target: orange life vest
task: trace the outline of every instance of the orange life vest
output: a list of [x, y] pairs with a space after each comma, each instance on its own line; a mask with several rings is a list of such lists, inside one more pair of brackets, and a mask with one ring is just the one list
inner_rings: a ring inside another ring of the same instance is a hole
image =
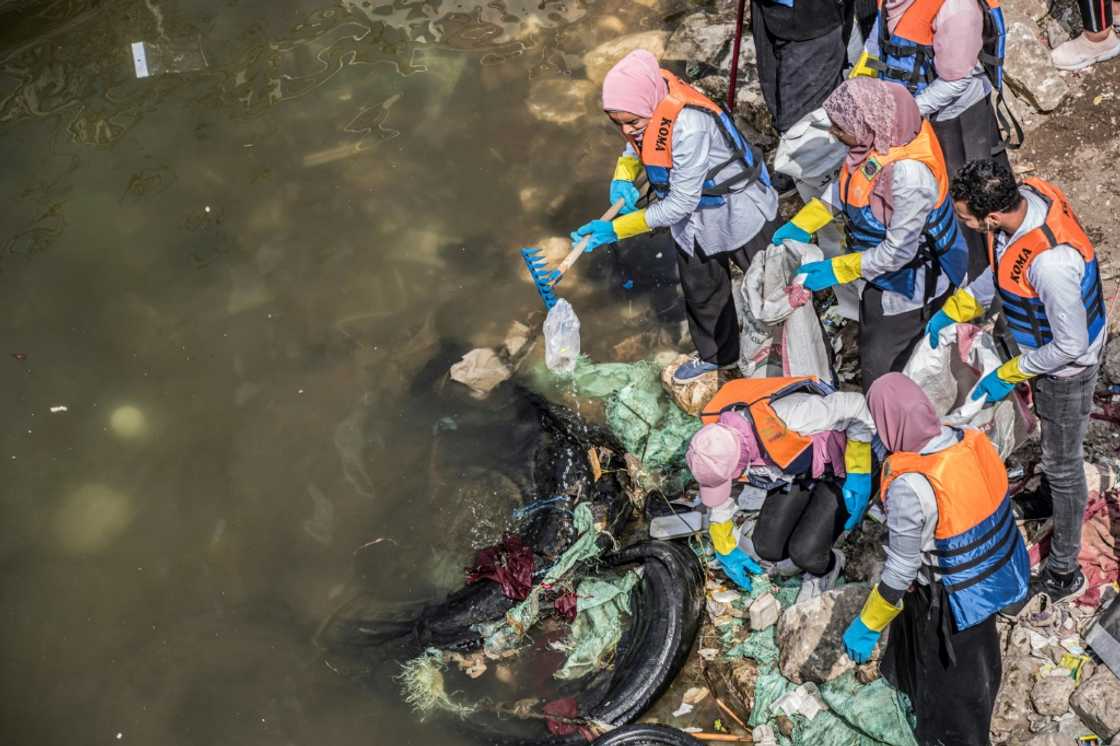
[[1044, 252], [1060, 244], [1072, 246], [1086, 263], [1081, 285], [1081, 295], [1087, 318], [1089, 340], [1093, 341], [1105, 326], [1106, 316], [1098, 263], [1094, 247], [1074, 213], [1067, 197], [1057, 186], [1038, 178], [1029, 178], [1023, 184], [1049, 203], [1044, 225], [1025, 233], [1006, 248], [997, 262], [995, 256], [993, 235], [989, 234], [988, 241], [989, 258], [1011, 334], [1021, 346], [1035, 349], [1053, 340], [1045, 308], [1029, 278], [1029, 266]]
[[701, 413], [701, 420], [706, 424], [716, 423], [723, 412], [730, 410], [744, 411], [748, 416], [758, 436], [760, 446], [771, 461], [785, 472], [801, 472], [806, 457], [811, 455], [812, 438], [792, 430], [777, 416], [771, 405], [773, 401], [794, 393], [811, 393], [822, 394], [826, 391], [815, 376], [798, 377], [747, 378], [733, 380], [724, 385], [709, 402]]
[[1007, 495], [1008, 480], [1005, 466], [991, 441], [979, 430], [967, 429], [957, 443], [938, 452], [926, 455], [909, 452], [893, 453], [883, 466], [880, 496], [886, 503], [891, 482], [904, 473], [918, 473], [927, 479], [934, 492], [938, 512], [934, 555], [938, 578], [949, 594], [950, 605], [958, 630], [974, 626], [1004, 607], [1021, 599], [1026, 593], [1029, 580], [1029, 562], [1024, 542], [1016, 526]]

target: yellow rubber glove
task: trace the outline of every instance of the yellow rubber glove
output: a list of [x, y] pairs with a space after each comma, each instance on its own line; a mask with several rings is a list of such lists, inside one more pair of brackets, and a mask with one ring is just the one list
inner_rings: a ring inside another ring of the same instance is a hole
[[1021, 355], [1012, 358], [999, 367], [996, 371], [997, 376], [1004, 381], [1011, 384], [1017, 384], [1033, 378], [1035, 374], [1026, 373], [1022, 370], [1020, 365]]
[[942, 309], [949, 318], [958, 323], [966, 322], [983, 316], [985, 310], [971, 293], [962, 288], [955, 291], [946, 302]]
[[862, 76], [869, 77], [877, 77], [879, 73], [870, 65], [874, 62], [878, 62], [878, 58], [871, 56], [867, 51], [863, 51], [858, 60], [849, 73], [849, 79]]
[[834, 219], [829, 207], [818, 198], [814, 197], [791, 219], [791, 223], [811, 235], [816, 233]]
[[872, 458], [871, 442], [865, 442], [848, 438], [846, 443], [844, 459], [847, 473], [855, 473], [866, 474], [871, 472]]
[[618, 160], [611, 180], [620, 180], [633, 181], [636, 179], [642, 168], [640, 159], [631, 155], [623, 155]]
[[646, 222], [645, 217], [646, 209], [641, 209], [620, 217], [615, 218], [612, 222], [612, 226], [619, 241], [627, 238], [649, 232], [651, 229]]
[[901, 603], [897, 606], [890, 604], [879, 592], [877, 584], [871, 591], [860, 613], [859, 618], [868, 629], [877, 632], [882, 632], [897, 615], [902, 611], [903, 607]]
[[857, 252], [853, 252], [832, 258], [832, 269], [838, 284], [847, 284], [861, 277], [861, 253]]
[[734, 522], [729, 520], [724, 522], [709, 524], [709, 534], [712, 541], [713, 547], [718, 554], [722, 555], [726, 555], [732, 552], [737, 546], [737, 539], [734, 535]]

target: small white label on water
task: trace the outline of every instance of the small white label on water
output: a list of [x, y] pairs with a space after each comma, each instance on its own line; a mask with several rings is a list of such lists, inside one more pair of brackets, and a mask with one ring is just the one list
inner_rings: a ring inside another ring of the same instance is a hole
[[147, 57], [143, 42], [135, 42], [131, 44], [132, 56], [135, 68], [135, 73], [137, 78], [145, 78], [149, 76]]

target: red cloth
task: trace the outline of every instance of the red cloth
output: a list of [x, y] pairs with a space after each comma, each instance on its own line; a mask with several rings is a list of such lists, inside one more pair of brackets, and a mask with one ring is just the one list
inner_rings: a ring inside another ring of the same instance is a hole
[[500, 584], [504, 593], [508, 598], [519, 601], [527, 597], [532, 587], [532, 578], [535, 562], [532, 550], [523, 544], [521, 538], [515, 535], [507, 535], [501, 543], [479, 550], [474, 565], [467, 568], [467, 583], [472, 584], [484, 579], [492, 580]]
[[[570, 697], [549, 702], [542, 708], [544, 714], [573, 719], [579, 717], [577, 699]], [[553, 735], [560, 736], [572, 735], [577, 732], [589, 742], [595, 740], [595, 734], [587, 727], [550, 720], [546, 720], [548, 729]]]
[[559, 596], [554, 603], [554, 609], [560, 617], [569, 622], [573, 622], [577, 616], [578, 604], [578, 597], [574, 591], [570, 591]]
[[1120, 558], [1117, 553], [1120, 548], [1120, 494], [1115, 490], [1102, 494], [1091, 483], [1082, 536], [1082, 548], [1078, 559], [1087, 581], [1088, 590], [1077, 599], [1077, 603], [1084, 606], [1094, 607], [1099, 606], [1102, 588], [1120, 578]]

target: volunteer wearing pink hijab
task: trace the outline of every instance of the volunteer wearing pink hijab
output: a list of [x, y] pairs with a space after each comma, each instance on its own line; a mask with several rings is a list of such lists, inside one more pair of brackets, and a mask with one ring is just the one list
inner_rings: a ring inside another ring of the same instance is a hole
[[[698, 353], [678, 369], [676, 379], [687, 380], [708, 372], [738, 364], [739, 334], [731, 290], [730, 262], [745, 270], [752, 255], [763, 249], [777, 222], [777, 199], [760, 156], [720, 107], [701, 92], [661, 68], [653, 53], [639, 49], [628, 54], [607, 73], [602, 89], [602, 107], [627, 143], [617, 162], [610, 188], [610, 200], [625, 202], [619, 217], [611, 221], [593, 220], [572, 233], [573, 242], [589, 235], [587, 251], [660, 228], [668, 228], [677, 246], [677, 261], [691, 334]], [[644, 168], [657, 200], [639, 208], [639, 192], [633, 181]]]
[[843, 636], [844, 652], [859, 664], [871, 659], [884, 628], [892, 627], [880, 661], [880, 672], [888, 682], [909, 696], [916, 718], [915, 735], [917, 743], [986, 746], [1001, 675], [1000, 642], [994, 615], [1027, 594], [1030, 561], [1009, 507], [1005, 466], [989, 439], [977, 430], [945, 427], [922, 388], [901, 373], [887, 373], [870, 386], [868, 405], [880, 440], [891, 453], [883, 467], [882, 497], [887, 520], [887, 558], [881, 577]]
[[[861, 393], [837, 392], [816, 381], [786, 377], [782, 379], [742, 379], [729, 382], [709, 404], [721, 412], [717, 421], [705, 425], [692, 439], [685, 458], [700, 489], [701, 502], [709, 508], [709, 533], [717, 559], [726, 574], [743, 589], [751, 590], [750, 575], [761, 573], [761, 568], [740, 545], [740, 530], [732, 520], [738, 510], [736, 499], [741, 487], [766, 493], [750, 542], [757, 556], [792, 574], [805, 572], [798, 601], [805, 601], [831, 588], [845, 565], [844, 554], [832, 546], [843, 530], [855, 529], [864, 515], [871, 492], [871, 418]], [[773, 418], [761, 432], [755, 422], [773, 412]], [[796, 456], [790, 455], [803, 446], [808, 438], [808, 450]], [[793, 452], [786, 444], [793, 440]]]
[[941, 150], [930, 124], [922, 119], [912, 97], [903, 86], [863, 77], [845, 81], [823, 104], [835, 137], [849, 149], [837, 180], [822, 199], [812, 199], [793, 219], [774, 234], [775, 244], [787, 238], [806, 242], [836, 214], [843, 212], [851, 253], [803, 265], [804, 286], [815, 292], [840, 284], [862, 281], [859, 340], [862, 381], [865, 392], [883, 373], [902, 370], [934, 309], [939, 308], [951, 289], [967, 280], [968, 248], [960, 231], [949, 197], [949, 176]]
[[[877, 21], [868, 38], [865, 53], [878, 60], [878, 78], [903, 84], [914, 96], [920, 113], [930, 121], [942, 148], [951, 178], [971, 160], [995, 157], [1010, 168], [991, 97], [993, 86], [1002, 85], [1002, 68], [990, 62], [987, 68], [980, 60], [984, 43], [983, 34], [986, 17], [994, 30], [1003, 12], [998, 8], [989, 9], [986, 0], [886, 0], [881, 5]], [[961, 226], [970, 250], [970, 275], [977, 276], [987, 265], [986, 243], [981, 233]], [[1001, 93], [997, 91], [997, 100], [1008, 115]], [[988, 52], [994, 56], [995, 39]]]

